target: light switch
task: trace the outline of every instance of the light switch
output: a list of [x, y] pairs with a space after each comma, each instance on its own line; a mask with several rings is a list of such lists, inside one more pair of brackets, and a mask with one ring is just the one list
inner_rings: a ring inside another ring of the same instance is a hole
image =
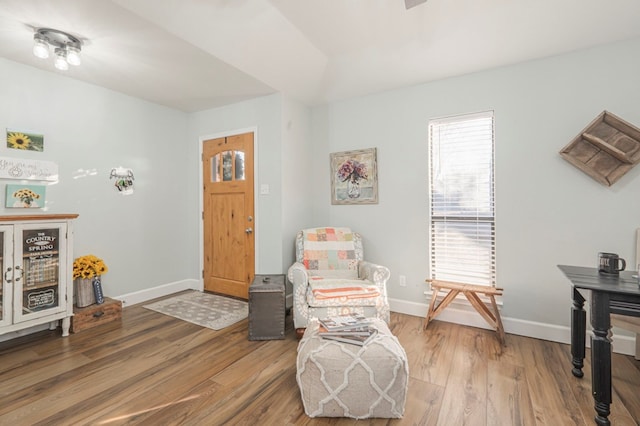
[[270, 193], [270, 189], [268, 184], [261, 184], [260, 189], [260, 194], [263, 195], [267, 195]]

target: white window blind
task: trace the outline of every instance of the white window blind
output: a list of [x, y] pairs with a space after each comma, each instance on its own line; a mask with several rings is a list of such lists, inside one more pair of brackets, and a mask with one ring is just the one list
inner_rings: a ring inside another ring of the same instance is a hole
[[494, 120], [493, 111], [432, 120], [429, 121], [430, 180], [430, 227], [431, 277], [435, 279], [479, 285], [495, 286], [495, 215], [494, 184]]

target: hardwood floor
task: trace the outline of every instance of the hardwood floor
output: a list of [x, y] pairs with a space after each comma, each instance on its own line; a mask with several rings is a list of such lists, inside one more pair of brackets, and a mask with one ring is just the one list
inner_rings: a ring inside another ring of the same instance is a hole
[[[566, 345], [507, 334], [505, 348], [501, 348], [492, 331], [433, 321], [424, 332], [421, 318], [392, 313], [391, 328], [406, 350], [410, 365], [410, 380], [405, 416], [399, 420], [376, 419], [355, 421], [351, 419], [309, 418], [304, 414], [295, 377], [296, 341], [289, 316], [286, 340], [247, 341], [247, 319], [222, 331], [209, 330], [136, 306], [124, 309], [122, 322], [106, 324], [62, 339], [58, 331], [46, 331], [0, 344], [0, 425], [110, 425], [133, 424], [156, 425], [216, 425], [220, 424], [275, 425], [589, 425], [594, 423], [589, 357], [585, 362], [585, 378], [577, 379], [571, 375], [570, 348]], [[613, 354], [613, 399], [611, 419], [613, 425], [639, 425], [640, 412], [640, 363], [631, 357]]]

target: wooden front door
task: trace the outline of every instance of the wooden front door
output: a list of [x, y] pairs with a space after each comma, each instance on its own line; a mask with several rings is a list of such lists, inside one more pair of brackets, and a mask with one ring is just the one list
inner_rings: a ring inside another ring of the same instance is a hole
[[203, 141], [203, 174], [204, 192], [203, 196], [204, 266], [204, 290], [248, 299], [248, 288], [255, 274], [254, 201], [254, 168], [253, 151], [254, 137], [253, 132], [227, 137]]

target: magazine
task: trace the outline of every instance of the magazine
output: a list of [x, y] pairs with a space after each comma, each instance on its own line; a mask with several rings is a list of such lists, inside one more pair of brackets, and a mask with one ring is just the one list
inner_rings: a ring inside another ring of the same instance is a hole
[[323, 337], [331, 335], [341, 335], [346, 334], [353, 335], [368, 336], [371, 334], [371, 330], [376, 330], [372, 327], [367, 325], [362, 326], [358, 326], [339, 330], [328, 330], [320, 323], [318, 330], [319, 335]]
[[361, 327], [369, 324], [370, 323], [369, 319], [360, 314], [350, 314], [348, 315], [333, 316], [319, 319], [319, 323], [326, 329], [330, 331], [344, 330], [356, 327]]
[[371, 328], [371, 333], [368, 335], [355, 335], [349, 334], [329, 335], [323, 336], [323, 339], [337, 341], [360, 346], [363, 346], [377, 334], [377, 330], [375, 328]]

